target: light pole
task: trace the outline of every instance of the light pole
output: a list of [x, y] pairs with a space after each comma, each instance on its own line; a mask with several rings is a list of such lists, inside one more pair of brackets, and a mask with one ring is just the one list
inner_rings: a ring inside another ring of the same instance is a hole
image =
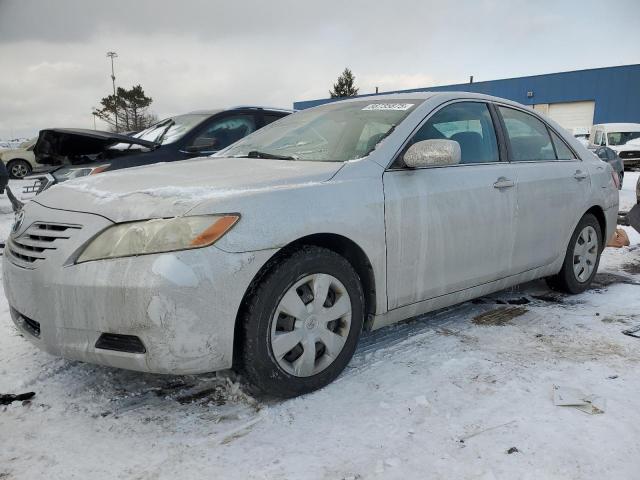
[[115, 131], [118, 132], [118, 128], [117, 105], [117, 98], [115, 82], [114, 65], [114, 59], [118, 56], [116, 52], [110, 50], [105, 56], [110, 57], [111, 61], [111, 66], [112, 72], [111, 77], [113, 86], [114, 104], [115, 127]]

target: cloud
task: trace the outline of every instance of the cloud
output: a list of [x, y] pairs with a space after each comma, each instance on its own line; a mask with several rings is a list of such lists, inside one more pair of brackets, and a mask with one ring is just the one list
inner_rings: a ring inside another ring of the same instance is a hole
[[[178, 1], [150, 0], [96, 2], [83, 0], [0, 0], [0, 137], [35, 134], [41, 128], [57, 126], [93, 127], [91, 108], [111, 92], [110, 65], [105, 52], [117, 50], [116, 69], [117, 85], [128, 87], [139, 83], [154, 100], [153, 109], [160, 117], [192, 110], [244, 104], [257, 104], [290, 107], [295, 100], [323, 98], [346, 65], [353, 70], [361, 93], [410, 88], [467, 81], [470, 74], [479, 80], [637, 62], [640, 32], [634, 24], [640, 13], [640, 4], [630, 0], [610, 1], [605, 9], [596, 1], [541, 2], [484, 0], [427, 1], [421, 0], [348, 1], [326, 0], [319, 2], [292, 0], [249, 1], [189, 0]], [[592, 42], [594, 31], [600, 41]]]

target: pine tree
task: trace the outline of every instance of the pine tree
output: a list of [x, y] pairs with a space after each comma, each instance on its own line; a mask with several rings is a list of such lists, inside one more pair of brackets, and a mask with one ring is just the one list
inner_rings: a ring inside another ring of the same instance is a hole
[[349, 68], [345, 68], [345, 69], [342, 73], [338, 78], [337, 82], [333, 86], [333, 90], [329, 92], [332, 99], [333, 98], [339, 98], [343, 97], [356, 96], [358, 93], [359, 89], [355, 87], [355, 77]]
[[103, 98], [100, 103], [102, 108], [94, 108], [93, 112], [96, 116], [110, 125], [115, 132], [116, 112], [118, 121], [118, 131], [139, 131], [146, 128], [156, 121], [156, 116], [147, 111], [154, 99], [145, 95], [144, 91], [140, 85], [137, 85], [128, 90], [120, 87], [117, 90], [117, 96], [111, 95]]

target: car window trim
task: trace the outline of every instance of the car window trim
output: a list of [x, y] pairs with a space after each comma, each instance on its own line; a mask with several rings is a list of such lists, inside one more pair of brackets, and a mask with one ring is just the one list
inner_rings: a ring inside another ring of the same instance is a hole
[[[508, 159], [509, 163], [535, 163], [558, 162], [569, 162], [582, 161], [582, 159], [577, 153], [574, 148], [567, 143], [559, 132], [545, 121], [540, 115], [536, 114], [534, 110], [527, 109], [504, 103], [494, 101], [495, 109], [500, 118], [501, 125], [504, 132], [505, 140], [507, 143]], [[555, 159], [551, 160], [546, 159], [518, 161], [513, 160], [513, 153], [508, 135], [508, 133], [504, 119], [498, 107], [508, 108], [519, 111], [525, 114], [532, 116], [542, 122], [546, 128], [554, 151]], [[558, 137], [572, 153], [575, 157], [572, 159], [558, 159], [557, 151], [550, 132], [554, 132]]]
[[[491, 111], [490, 101], [484, 99], [472, 98], [457, 98], [459, 99], [450, 100], [442, 103], [433, 108], [417, 125], [403, 142], [400, 147], [393, 156], [385, 171], [411, 171], [438, 168], [465, 167], [475, 165], [505, 165], [507, 159], [503, 159], [502, 150], [498, 131], [498, 127], [495, 123], [495, 119]], [[398, 161], [409, 143], [414, 136], [430, 118], [444, 108], [455, 103], [481, 103], [486, 105], [490, 114], [498, 148], [498, 162], [471, 163], [451, 165], [439, 165], [411, 168], [404, 166], [394, 166]]]

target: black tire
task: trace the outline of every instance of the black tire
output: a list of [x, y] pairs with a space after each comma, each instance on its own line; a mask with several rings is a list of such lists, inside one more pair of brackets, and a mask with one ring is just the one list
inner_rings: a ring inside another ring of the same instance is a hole
[[25, 160], [19, 159], [15, 159], [8, 162], [7, 167], [8, 174], [11, 179], [21, 179], [28, 175], [32, 172], [32, 168], [30, 164]]
[[[604, 249], [603, 238], [603, 234], [599, 223], [594, 215], [587, 213], [582, 218], [578, 224], [569, 242], [562, 267], [558, 274], [546, 279], [547, 283], [552, 289], [561, 291], [572, 294], [576, 294], [584, 292], [590, 285], [597, 272], [602, 250]], [[597, 255], [595, 263], [595, 267], [587, 279], [583, 281], [579, 280], [574, 271], [574, 249], [580, 233], [588, 226], [592, 226], [597, 235], [598, 244], [596, 249]]]
[[[303, 246], [298, 249], [288, 252], [278, 258], [267, 268], [266, 272], [248, 294], [239, 318], [236, 348], [239, 350], [236, 356], [236, 367], [246, 378], [252, 384], [264, 393], [285, 398], [297, 396], [314, 391], [330, 383], [341, 373], [353, 356], [364, 323], [364, 297], [360, 279], [350, 263], [343, 257], [328, 249], [314, 246]], [[351, 301], [351, 321], [349, 330], [342, 350], [326, 368], [315, 375], [304, 377], [295, 376], [285, 371], [278, 363], [271, 349], [271, 328], [276, 309], [286, 292], [297, 282], [305, 277], [317, 273], [329, 274], [339, 280], [344, 286]]]

